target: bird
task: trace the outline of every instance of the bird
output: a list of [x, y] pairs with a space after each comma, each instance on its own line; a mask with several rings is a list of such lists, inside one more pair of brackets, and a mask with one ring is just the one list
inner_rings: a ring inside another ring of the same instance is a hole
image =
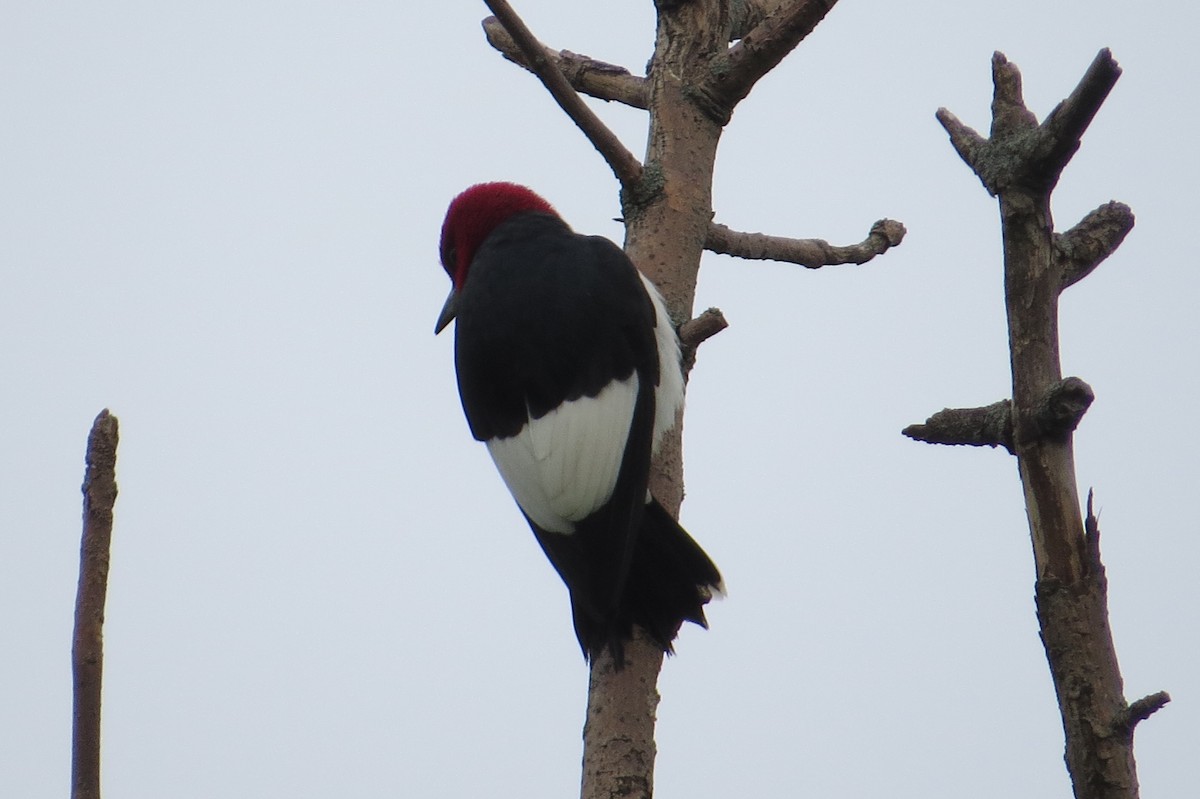
[[568, 589], [574, 629], [585, 659], [593, 663], [607, 650], [619, 670], [635, 624], [667, 655], [684, 620], [708, 628], [703, 606], [724, 592], [721, 575], [711, 559], [648, 490], [651, 459], [676, 421], [685, 396], [679, 337], [659, 292], [618, 245], [603, 237], [575, 233], [547, 201], [527, 187], [506, 181], [471, 185], [450, 202], [441, 231], [439, 256], [453, 286], [435, 325], [435, 335], [455, 320], [454, 359], [461, 404], [472, 436], [484, 444], [540, 546]]

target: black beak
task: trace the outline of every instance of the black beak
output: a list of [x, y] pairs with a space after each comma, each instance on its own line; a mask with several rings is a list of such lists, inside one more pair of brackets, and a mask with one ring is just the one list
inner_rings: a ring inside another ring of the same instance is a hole
[[439, 333], [455, 318], [457, 314], [458, 294], [456, 288], [452, 287], [435, 325], [435, 335]]

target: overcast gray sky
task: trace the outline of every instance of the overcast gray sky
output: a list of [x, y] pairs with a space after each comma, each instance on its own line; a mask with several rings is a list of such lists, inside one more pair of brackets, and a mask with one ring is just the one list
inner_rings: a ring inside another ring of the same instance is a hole
[[[482, 40], [482, 3], [11, 3], [0, 11], [0, 513], [0, 796], [61, 798], [69, 790], [70, 648], [84, 439], [95, 413], [107, 406], [121, 419], [120, 488], [106, 632], [105, 793], [121, 799], [369, 796], [570, 796], [576, 792], [586, 680], [563, 589], [462, 418], [453, 377], [451, 335], [431, 335], [448, 283], [437, 262], [437, 236], [447, 201], [470, 182], [510, 178], [541, 191], [577, 229], [621, 239], [615, 181], [534, 78], [500, 59]], [[716, 219], [735, 228], [855, 243], [884, 215], [909, 226], [903, 246], [869, 265], [819, 270], [707, 256], [696, 306], [720, 305], [733, 327], [704, 345], [688, 393], [685, 524], [723, 569], [730, 597], [710, 609], [711, 630], [686, 629], [662, 677], [657, 792], [664, 797], [775, 796], [1053, 798], [1069, 796], [1057, 711], [1033, 616], [1032, 562], [1015, 462], [1003, 452], [918, 446], [898, 432], [942, 407], [986, 404], [1009, 395], [996, 205], [950, 147], [933, 114], [942, 105], [982, 131], [989, 123], [991, 52], [999, 48], [1023, 69], [1027, 102], [1041, 117], [1072, 89], [1098, 50], [1108, 45], [1125, 72], [1064, 175], [1053, 206], [1061, 230], [1110, 198], [1131, 204], [1139, 223], [1119, 252], [1062, 300], [1063, 370], [1089, 380], [1098, 397], [1075, 438], [1080, 486], [1097, 490], [1113, 622], [1130, 700], [1166, 688], [1176, 700], [1137, 732], [1144, 796], [1185, 796], [1194, 791], [1200, 661], [1197, 521], [1200, 281], [1191, 240], [1197, 205], [1195, 46], [1196, 4], [1013, 0], [1009, 3], [846, 0], [740, 107], [721, 144], [715, 190]], [[515, 4], [545, 43], [643, 69], [654, 35], [650, 0], [570, 4], [525, 0]], [[641, 112], [597, 105], [635, 153], [645, 146]]]

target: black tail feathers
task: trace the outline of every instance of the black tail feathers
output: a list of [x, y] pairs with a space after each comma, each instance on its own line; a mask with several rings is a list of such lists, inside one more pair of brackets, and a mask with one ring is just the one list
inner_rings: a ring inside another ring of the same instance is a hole
[[572, 603], [576, 633], [586, 656], [593, 661], [606, 648], [612, 653], [617, 670], [624, 666], [624, 645], [632, 636], [633, 624], [643, 628], [653, 641], [669, 654], [673, 653], [672, 643], [685, 620], [707, 628], [703, 606], [714, 596], [723, 592], [721, 577], [717, 568], [705, 552], [655, 499], [645, 506], [623, 590], [611, 611], [600, 617], [591, 612], [573, 594]]

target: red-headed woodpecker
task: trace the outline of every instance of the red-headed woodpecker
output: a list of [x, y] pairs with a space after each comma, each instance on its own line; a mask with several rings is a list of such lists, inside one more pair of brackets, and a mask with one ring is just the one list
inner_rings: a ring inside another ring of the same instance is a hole
[[722, 586], [718, 570], [705, 553], [647, 490], [650, 461], [683, 404], [684, 386], [679, 343], [660, 294], [618, 246], [605, 238], [574, 233], [545, 200], [525, 187], [509, 183], [487, 183], [470, 187], [451, 202], [441, 231], [440, 258], [453, 286], [436, 326], [437, 333], [456, 317], [455, 360], [460, 398], [473, 436], [484, 443], [544, 551], [569, 590], [575, 630], [585, 656], [593, 660], [607, 647], [619, 668], [623, 663], [623, 647], [636, 623], [667, 653], [683, 620], [706, 626], [703, 606]]

